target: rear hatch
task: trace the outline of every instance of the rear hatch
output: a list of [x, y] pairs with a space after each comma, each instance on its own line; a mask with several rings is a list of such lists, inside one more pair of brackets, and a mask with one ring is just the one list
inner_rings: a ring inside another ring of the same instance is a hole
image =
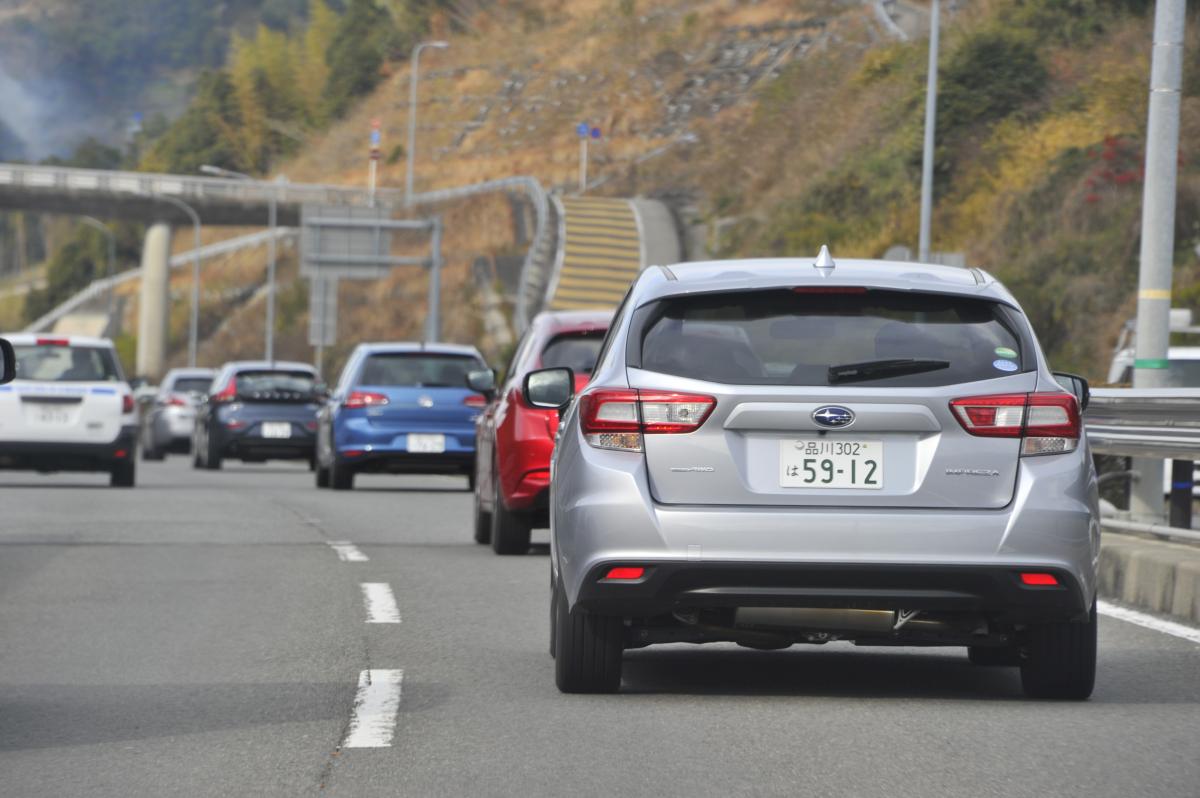
[[245, 436], [284, 439], [305, 435], [314, 431], [318, 402], [316, 376], [308, 371], [277, 369], [240, 370], [230, 384], [217, 394], [219, 399], [236, 401], [226, 413], [242, 422]]
[[484, 397], [466, 387], [466, 374], [486, 366], [476, 358], [468, 355], [418, 352], [372, 353], [365, 360], [353, 390], [385, 399], [371, 399], [365, 407], [365, 413], [372, 426], [387, 429], [431, 429], [469, 425], [485, 404]]
[[112, 349], [104, 346], [70, 346], [65, 339], [45, 339], [33, 344], [15, 344], [17, 360], [17, 380], [0, 388], [0, 441], [101, 444], [109, 443], [116, 439], [122, 428], [125, 400], [130, 391], [123, 380]]
[[666, 504], [713, 505], [1000, 508], [1013, 499], [1021, 440], [968, 434], [951, 409], [950, 401], [967, 397], [1030, 393], [1036, 388], [1036, 355], [1022, 319], [1015, 310], [987, 300], [944, 294], [825, 287], [818, 294], [799, 289], [696, 295], [668, 299], [639, 310], [633, 331], [642, 347], [630, 360], [629, 386], [645, 391], [680, 392], [715, 398], [715, 408], [699, 429], [683, 434], [645, 434], [644, 448], [653, 497]]

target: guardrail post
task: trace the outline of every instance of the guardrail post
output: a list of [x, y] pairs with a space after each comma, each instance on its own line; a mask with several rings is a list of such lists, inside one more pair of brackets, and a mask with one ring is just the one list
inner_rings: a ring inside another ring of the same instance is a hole
[[1189, 460], [1173, 460], [1171, 470], [1171, 485], [1169, 509], [1169, 523], [1172, 527], [1184, 529], [1192, 529], [1193, 490], [1194, 486], [1194, 462]]

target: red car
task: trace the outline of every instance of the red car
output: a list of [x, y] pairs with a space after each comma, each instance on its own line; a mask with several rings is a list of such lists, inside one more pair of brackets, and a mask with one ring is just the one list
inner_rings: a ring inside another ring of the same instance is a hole
[[575, 372], [577, 392], [587, 383], [613, 315], [611, 311], [544, 312], [535, 317], [518, 346], [506, 373], [506, 380], [476, 422], [475, 539], [481, 545], [490, 542], [496, 554], [523, 554], [529, 550], [531, 528], [548, 526], [549, 464], [558, 422], [556, 411], [531, 408], [523, 401], [521, 389], [524, 376], [532, 370], [551, 367], [569, 367]]

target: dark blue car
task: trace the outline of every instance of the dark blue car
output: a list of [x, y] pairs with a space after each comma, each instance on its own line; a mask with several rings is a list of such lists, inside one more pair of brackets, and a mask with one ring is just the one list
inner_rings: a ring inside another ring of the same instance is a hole
[[486, 403], [485, 397], [466, 387], [466, 374], [487, 367], [480, 353], [474, 347], [448, 344], [380, 343], [359, 345], [350, 356], [334, 391], [318, 415], [316, 485], [341, 490], [351, 489], [357, 473], [439, 473], [466, 475], [471, 489], [475, 468], [475, 419]]

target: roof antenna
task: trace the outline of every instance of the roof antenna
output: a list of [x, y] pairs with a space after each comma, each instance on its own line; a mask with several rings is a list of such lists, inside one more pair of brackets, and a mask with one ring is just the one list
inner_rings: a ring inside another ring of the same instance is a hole
[[814, 268], [818, 269], [827, 275], [835, 268], [835, 263], [826, 245], [822, 245], [820, 251], [814, 264]]

